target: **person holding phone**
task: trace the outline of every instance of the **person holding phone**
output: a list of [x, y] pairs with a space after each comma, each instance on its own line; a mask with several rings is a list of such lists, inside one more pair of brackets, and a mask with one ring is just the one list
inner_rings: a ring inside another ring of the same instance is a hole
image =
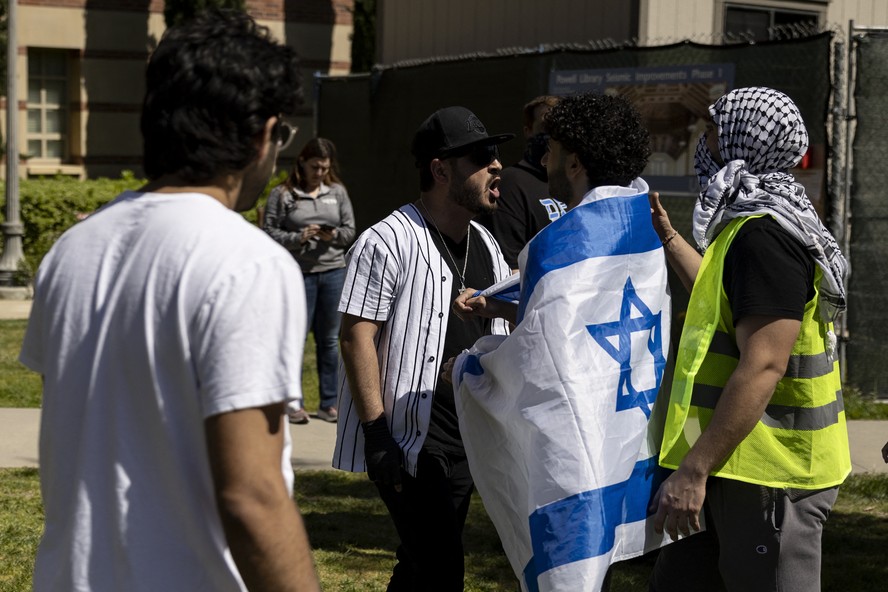
[[[315, 336], [320, 400], [317, 418], [334, 423], [339, 418], [336, 406], [338, 382], [338, 340], [340, 325], [340, 314], [337, 309], [345, 275], [345, 251], [352, 242], [356, 233], [352, 205], [339, 175], [335, 144], [326, 138], [312, 138], [302, 149], [287, 180], [271, 191], [265, 208], [263, 228], [275, 240], [289, 250], [301, 268], [305, 281], [308, 328]], [[308, 424], [309, 418], [300, 399], [289, 403], [287, 414], [291, 423]]]

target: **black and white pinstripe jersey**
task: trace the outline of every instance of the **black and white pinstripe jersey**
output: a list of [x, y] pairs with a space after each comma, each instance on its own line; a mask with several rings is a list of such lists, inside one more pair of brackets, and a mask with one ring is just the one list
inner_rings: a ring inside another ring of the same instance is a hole
[[[450, 299], [453, 274], [436, 247], [424, 219], [414, 205], [405, 205], [361, 234], [348, 253], [347, 273], [339, 308], [340, 312], [370, 320], [385, 322], [375, 338], [381, 377], [381, 388], [385, 414], [393, 437], [403, 450], [406, 471], [415, 476], [416, 460], [427, 434], [436, 382], [441, 369], [445, 335], [451, 304]], [[351, 395], [344, 368], [340, 360], [339, 413], [333, 467], [358, 472], [365, 471], [363, 432]], [[486, 229], [473, 222], [472, 227], [490, 253], [495, 283], [511, 273], [496, 242]], [[492, 334], [506, 334], [508, 330], [506, 322], [499, 318], [492, 323]]]

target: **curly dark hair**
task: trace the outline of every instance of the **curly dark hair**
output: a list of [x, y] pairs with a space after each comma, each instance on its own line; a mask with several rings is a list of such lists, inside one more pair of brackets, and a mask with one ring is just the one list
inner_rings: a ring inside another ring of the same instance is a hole
[[301, 75], [295, 50], [274, 41], [266, 27], [259, 26], [246, 13], [235, 11], [209, 11], [196, 19], [168, 29], [150, 58], [146, 74], [146, 91], [141, 119], [145, 173], [152, 180], [167, 174], [177, 174], [190, 183], [204, 183], [220, 175], [244, 169], [258, 156], [257, 140], [269, 118], [294, 112], [302, 102]]
[[586, 93], [564, 97], [549, 110], [544, 119], [544, 128], [551, 138], [559, 142], [568, 152], [576, 154], [586, 170], [590, 188], [606, 185], [627, 185], [644, 170], [651, 152], [649, 133], [642, 123], [640, 116], [628, 100], [623, 97], [591, 93]]

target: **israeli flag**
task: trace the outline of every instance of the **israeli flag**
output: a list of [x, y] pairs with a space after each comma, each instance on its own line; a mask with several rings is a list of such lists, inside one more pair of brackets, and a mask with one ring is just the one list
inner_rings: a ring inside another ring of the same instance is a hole
[[480, 290], [473, 293], [473, 297], [483, 296], [497, 299], [517, 305], [520, 297], [520, 273], [515, 273], [484, 290]]
[[453, 375], [461, 431], [475, 483], [525, 592], [599, 590], [610, 563], [637, 556], [665, 544], [669, 536], [655, 534], [647, 519], [649, 503], [660, 482], [657, 460], [663, 420], [650, 421], [666, 368], [671, 310], [664, 253], [652, 225], [646, 183], [638, 178], [631, 187], [602, 187], [588, 194], [580, 204], [540, 232], [520, 254], [521, 284], [518, 324], [510, 336], [487, 336], [457, 358]]

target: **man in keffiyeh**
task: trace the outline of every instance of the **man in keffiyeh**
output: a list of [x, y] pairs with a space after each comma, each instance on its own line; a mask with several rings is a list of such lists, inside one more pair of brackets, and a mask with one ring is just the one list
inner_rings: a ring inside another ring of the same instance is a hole
[[808, 135], [798, 109], [788, 96], [770, 88], [752, 87], [730, 91], [709, 108], [711, 120], [697, 148], [695, 163], [702, 190], [694, 211], [693, 236], [703, 256], [677, 233], [655, 195], [651, 200], [653, 220], [670, 262], [691, 295], [680, 344], [659, 464], [675, 470], [655, 495], [656, 526], [674, 536], [700, 528], [700, 513], [705, 514], [707, 531], [663, 548], [652, 576], [652, 591], [717, 589], [803, 591], [820, 590], [821, 531], [841, 485], [851, 468], [832, 321], [845, 306], [846, 263], [833, 237], [820, 221], [803, 188], [788, 171], [798, 165], [808, 148]]

